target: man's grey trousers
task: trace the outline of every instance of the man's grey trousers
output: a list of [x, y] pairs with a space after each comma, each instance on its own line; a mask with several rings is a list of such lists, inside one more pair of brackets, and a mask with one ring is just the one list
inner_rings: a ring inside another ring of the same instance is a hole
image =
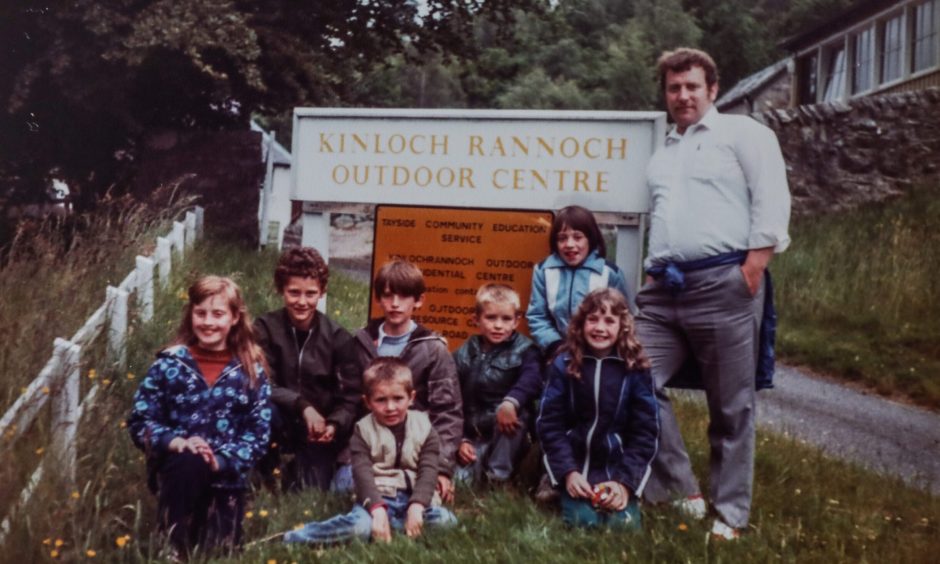
[[637, 325], [639, 339], [652, 364], [653, 377], [660, 409], [660, 435], [658, 452], [652, 466], [652, 474], [643, 496], [650, 503], [660, 503], [701, 493], [664, 386], [690, 354], [695, 358], [701, 372], [710, 418], [708, 433], [710, 452], [709, 497], [720, 518], [733, 528], [746, 527], [749, 516], [752, 496], [756, 409], [755, 378], [764, 290], [763, 280], [756, 296], [752, 296], [739, 265], [732, 264], [685, 273], [685, 288], [675, 295], [658, 281], [641, 288], [636, 300], [639, 310]]

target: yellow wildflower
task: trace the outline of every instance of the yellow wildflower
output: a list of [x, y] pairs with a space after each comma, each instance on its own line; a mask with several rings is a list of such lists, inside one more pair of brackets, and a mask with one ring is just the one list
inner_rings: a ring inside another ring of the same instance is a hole
[[245, 518], [247, 519], [251, 519], [254, 517], [254, 513], [251, 511], [247, 511], [245, 514]]
[[87, 551], [86, 549], [86, 556], [89, 558], [94, 558], [96, 555], [96, 551], [92, 549], [88, 549]]
[[54, 546], [59, 549], [62, 545], [63, 547], [64, 542], [62, 539], [57, 538], [54, 542]]
[[91, 381], [95, 379], [97, 375], [96, 370], [93, 368], [88, 370], [88, 377]]
[[54, 559], [58, 558], [59, 554], [59, 551], [57, 550], [51, 550], [50, 553], [50, 557]]
[[123, 535], [125, 536], [118, 537], [115, 541], [116, 546], [120, 548], [124, 548], [130, 539], [130, 535]]
[[51, 544], [52, 541], [51, 538], [45, 538], [42, 542], [42, 544], [47, 546]]
[[680, 523], [678, 526], [678, 530], [682, 531], [686, 531], [688, 530], [688, 526], [684, 523]]
[[36, 455], [40, 455], [44, 452], [44, 448], [42, 447], [40, 447], [35, 450]]
[[81, 496], [79, 491], [76, 490], [71, 493], [71, 498], [74, 499], [80, 499]]
[[47, 385], [42, 388], [42, 392], [47, 395], [50, 393], [50, 389]]
[[128, 372], [126, 376], [128, 380], [134, 380], [135, 378], [135, 374], [133, 373]]
[[267, 510], [263, 509], [262, 508], [259, 512], [259, 516], [263, 518], [267, 517], [269, 513], [268, 512]]
[[107, 386], [111, 384], [111, 380], [109, 379], [105, 379], [102, 381], [103, 385]]

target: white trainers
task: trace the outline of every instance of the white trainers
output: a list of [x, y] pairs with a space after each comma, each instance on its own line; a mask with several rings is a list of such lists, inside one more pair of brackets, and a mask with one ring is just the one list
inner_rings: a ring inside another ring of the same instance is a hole
[[728, 541], [737, 540], [740, 536], [740, 529], [732, 528], [719, 518], [716, 518], [710, 532], [711, 537], [717, 540]]
[[700, 494], [696, 494], [683, 499], [674, 501], [673, 504], [682, 514], [693, 520], [701, 520], [705, 518], [707, 509], [704, 497]]

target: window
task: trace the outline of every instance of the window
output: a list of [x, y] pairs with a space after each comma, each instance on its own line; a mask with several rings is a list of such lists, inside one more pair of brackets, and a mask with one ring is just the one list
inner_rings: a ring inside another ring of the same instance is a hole
[[829, 101], [843, 99], [845, 92], [846, 54], [844, 46], [840, 45], [828, 49], [827, 62], [825, 67], [823, 101]]
[[930, 0], [915, 7], [913, 14], [914, 20], [911, 46], [912, 54], [912, 71], [916, 72], [937, 65], [936, 48], [938, 36], [935, 23], [936, 7], [936, 0]]
[[869, 90], [872, 86], [872, 70], [874, 55], [874, 37], [872, 29], [867, 29], [854, 36], [853, 41], [853, 57], [852, 92], [857, 93]]
[[815, 51], [797, 60], [798, 86], [798, 98], [800, 104], [812, 104], [817, 102], [817, 70], [818, 58]]
[[880, 82], [883, 83], [889, 82], [900, 78], [902, 73], [902, 60], [901, 56], [902, 44], [901, 38], [902, 28], [901, 21], [902, 19], [901, 14], [884, 21], [881, 25], [881, 45], [882, 49]]

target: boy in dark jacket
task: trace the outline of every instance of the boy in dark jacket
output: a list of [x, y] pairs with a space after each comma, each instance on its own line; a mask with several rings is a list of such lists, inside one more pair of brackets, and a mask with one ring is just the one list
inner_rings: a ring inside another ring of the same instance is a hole
[[271, 369], [272, 401], [275, 407], [271, 449], [261, 468], [269, 470], [279, 465], [278, 452], [293, 453], [295, 457], [283, 472], [284, 489], [298, 489], [309, 486], [325, 490], [329, 488], [339, 452], [345, 447], [359, 411], [361, 387], [360, 380], [361, 368], [353, 349], [353, 339], [351, 334], [316, 308], [326, 290], [329, 274], [327, 264], [314, 248], [300, 248], [285, 251], [281, 256], [274, 274], [275, 285], [284, 302], [284, 308], [263, 314], [255, 321], [254, 330]]
[[368, 365], [377, 356], [392, 356], [400, 358], [412, 371], [415, 393], [414, 409], [427, 412], [431, 422], [441, 439], [441, 458], [437, 487], [443, 501], [451, 501], [453, 494], [452, 478], [456, 464], [456, 454], [462, 435], [463, 420], [460, 388], [453, 359], [444, 338], [412, 320], [415, 311], [422, 306], [426, 288], [423, 276], [419, 268], [410, 262], [397, 260], [385, 264], [378, 272], [373, 283], [373, 292], [385, 315], [381, 318], [370, 321], [368, 325], [355, 334], [356, 352], [360, 366]]
[[489, 481], [502, 482], [508, 480], [528, 446], [528, 409], [541, 393], [540, 355], [534, 343], [516, 330], [520, 317], [520, 298], [512, 288], [501, 284], [485, 284], [476, 293], [475, 320], [480, 333], [469, 338], [454, 354], [464, 402], [464, 434], [458, 453], [459, 477], [470, 482], [478, 481], [485, 476]]

